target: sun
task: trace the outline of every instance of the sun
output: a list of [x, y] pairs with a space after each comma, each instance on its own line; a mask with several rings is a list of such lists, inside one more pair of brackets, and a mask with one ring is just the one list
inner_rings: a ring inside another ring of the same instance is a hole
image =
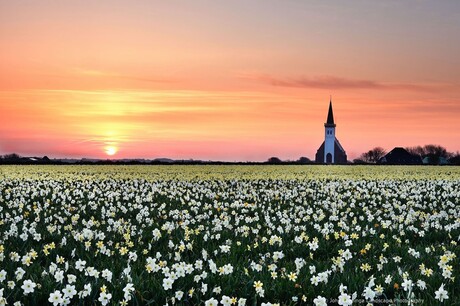
[[112, 146], [106, 146], [105, 149], [105, 153], [110, 156], [112, 156], [116, 154], [118, 150], [116, 147]]

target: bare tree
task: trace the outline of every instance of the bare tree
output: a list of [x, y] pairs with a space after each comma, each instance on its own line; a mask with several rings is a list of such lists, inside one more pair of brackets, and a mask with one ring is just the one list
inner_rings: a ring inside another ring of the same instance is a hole
[[18, 160], [22, 157], [20, 155], [15, 153], [13, 153], [9, 154], [3, 155], [3, 158], [6, 160]]
[[451, 155], [449, 159], [449, 162], [454, 165], [460, 165], [460, 152], [458, 151], [455, 153], [451, 153]]
[[413, 155], [420, 156], [422, 158], [426, 155], [426, 151], [424, 147], [418, 146], [414, 146], [412, 147], [407, 147], [405, 148], [409, 153]]
[[439, 145], [438, 145], [428, 144], [430, 145], [425, 145], [424, 148], [426, 152], [426, 156], [429, 160], [428, 159], [429, 164], [433, 164], [435, 165], [440, 163], [441, 162], [441, 158], [446, 158], [446, 160], [449, 156], [449, 154], [445, 148]]
[[359, 159], [367, 163], [377, 163], [384, 155], [385, 157], [386, 152], [383, 148], [379, 147], [375, 147], [367, 152], [362, 154]]
[[452, 156], [452, 153], [449, 153], [443, 146], [431, 144], [429, 144], [424, 146], [419, 146], [406, 148], [406, 150], [410, 153], [414, 155], [420, 156], [422, 159], [428, 157], [428, 163], [431, 164], [435, 165], [440, 163], [442, 157], [443, 158], [447, 159]]

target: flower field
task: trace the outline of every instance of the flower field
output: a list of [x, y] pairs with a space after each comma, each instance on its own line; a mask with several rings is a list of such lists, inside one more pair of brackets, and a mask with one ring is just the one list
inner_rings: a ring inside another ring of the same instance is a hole
[[308, 305], [394, 304], [441, 305], [460, 305], [459, 245], [460, 235], [460, 167], [267, 166], [0, 166], [0, 305]]

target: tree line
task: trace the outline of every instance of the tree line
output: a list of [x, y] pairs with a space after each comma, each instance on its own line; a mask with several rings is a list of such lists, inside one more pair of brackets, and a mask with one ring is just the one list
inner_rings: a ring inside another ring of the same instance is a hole
[[[277, 157], [270, 157], [266, 162], [228, 162], [212, 161], [190, 160], [178, 160], [166, 163], [160, 162], [154, 160], [146, 162], [142, 162], [132, 161], [126, 162], [114, 160], [99, 160], [95, 162], [90, 162], [83, 160], [76, 163], [81, 164], [313, 164], [316, 162], [306, 157], [301, 157], [296, 160], [282, 160]], [[411, 154], [420, 157], [426, 164], [435, 165], [443, 164], [460, 165], [460, 152], [448, 152], [444, 146], [429, 144], [424, 146], [405, 147], [405, 150]], [[29, 158], [23, 157], [13, 152], [12, 154], [0, 155], [0, 164], [68, 164], [60, 160], [49, 159], [47, 156], [40, 158]], [[377, 164], [388, 153], [383, 147], [376, 147], [363, 153], [357, 158], [347, 163], [351, 164]]]
[[[403, 148], [408, 152], [413, 155], [421, 158], [421, 160], [424, 160], [426, 164], [435, 165], [442, 164], [446, 163], [454, 165], [460, 165], [460, 152], [448, 152], [446, 148], [440, 145], [428, 144], [429, 145], [409, 147]], [[386, 150], [381, 147], [376, 147], [366, 152], [361, 154], [357, 159], [353, 160], [353, 163], [370, 164], [376, 164], [387, 154]]]
[[[439, 145], [430, 144], [422, 146], [406, 147], [404, 149], [409, 153], [420, 158], [425, 164], [434, 165], [445, 164], [456, 165], [460, 165], [460, 152], [448, 152], [446, 148]], [[378, 164], [381, 160], [388, 152], [383, 147], [376, 147], [363, 153], [357, 158], [352, 161], [348, 161], [349, 164]], [[316, 163], [306, 157], [302, 157], [294, 161], [283, 161], [277, 157], [271, 157], [265, 162], [269, 164], [311, 164]]]

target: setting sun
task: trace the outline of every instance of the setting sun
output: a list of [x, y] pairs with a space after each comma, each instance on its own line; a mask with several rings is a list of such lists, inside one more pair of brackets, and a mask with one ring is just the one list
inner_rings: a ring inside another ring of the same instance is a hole
[[108, 146], [106, 147], [105, 148], [105, 153], [110, 156], [112, 156], [116, 154], [118, 150], [116, 147], [112, 146]]

